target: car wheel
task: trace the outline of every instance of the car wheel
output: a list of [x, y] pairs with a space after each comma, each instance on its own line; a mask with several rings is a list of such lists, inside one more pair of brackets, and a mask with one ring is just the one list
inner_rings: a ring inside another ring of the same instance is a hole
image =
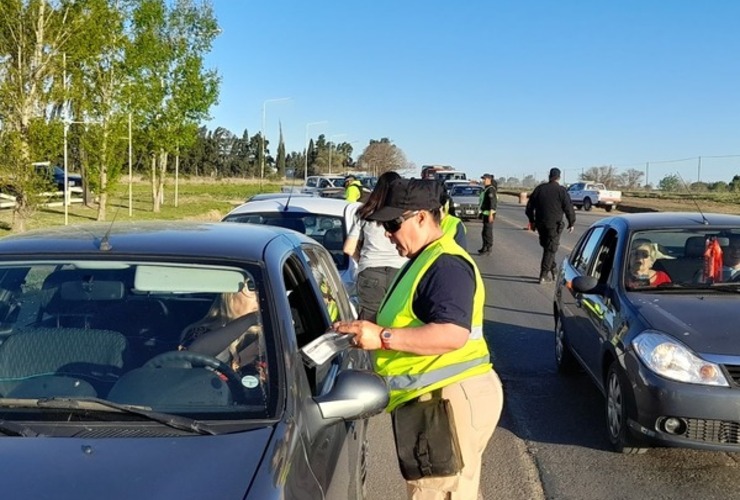
[[591, 198], [585, 198], [583, 202], [583, 210], [586, 211], [590, 211], [592, 207], [592, 203], [590, 199]]
[[612, 446], [616, 452], [626, 454], [639, 454], [644, 453], [646, 449], [637, 445], [629, 430], [627, 422], [628, 414], [628, 400], [624, 389], [628, 386], [618, 364], [616, 361], [610, 365], [607, 376], [606, 383], [606, 421], [608, 437]]
[[608, 205], [604, 207], [606, 212], [611, 212], [614, 207], [613, 205]]
[[568, 343], [565, 331], [564, 332], [562, 317], [557, 317], [555, 324], [555, 358], [558, 371], [563, 374], [572, 374], [577, 372], [579, 368], [578, 363]]

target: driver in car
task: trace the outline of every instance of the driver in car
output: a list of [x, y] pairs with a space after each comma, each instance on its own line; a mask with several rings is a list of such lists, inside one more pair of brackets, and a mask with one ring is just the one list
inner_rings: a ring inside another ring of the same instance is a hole
[[731, 281], [736, 279], [740, 280], [740, 234], [734, 234], [729, 237], [729, 243], [727, 247], [723, 248], [723, 264], [722, 275], [723, 281]]
[[253, 280], [246, 280], [241, 286], [240, 291], [224, 293], [217, 296], [207, 313], [201, 320], [186, 327], [182, 334], [178, 350], [186, 350], [208, 355], [228, 364], [235, 371], [239, 371], [246, 365], [252, 365], [256, 363], [262, 379], [264, 379], [263, 366], [261, 362], [260, 336], [262, 332], [258, 299]]
[[628, 287], [656, 287], [662, 284], [671, 282], [671, 278], [664, 271], [657, 271], [653, 269], [657, 253], [656, 246], [648, 239], [642, 238], [634, 241], [630, 255], [629, 264]]

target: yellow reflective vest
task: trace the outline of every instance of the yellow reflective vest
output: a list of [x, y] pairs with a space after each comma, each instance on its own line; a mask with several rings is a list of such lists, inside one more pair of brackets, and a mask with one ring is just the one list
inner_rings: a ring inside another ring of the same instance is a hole
[[478, 269], [470, 256], [450, 237], [442, 237], [427, 246], [417, 258], [407, 264], [409, 268], [404, 272], [399, 272], [396, 279], [382, 303], [377, 316], [377, 323], [387, 328], [398, 328], [417, 327], [425, 324], [414, 314], [412, 305], [416, 290], [423, 276], [438, 257], [444, 254], [458, 255], [468, 261], [474, 270], [476, 285], [473, 303], [472, 328], [467, 342], [460, 349], [437, 355], [421, 355], [391, 350], [374, 350], [374, 367], [376, 372], [384, 378], [390, 390], [390, 401], [387, 408], [388, 413], [401, 404], [436, 389], [470, 377], [485, 373], [492, 368], [489, 352], [483, 334], [483, 323], [485, 296], [485, 288]]
[[[453, 216], [449, 214], [445, 214], [441, 221], [440, 226], [444, 234], [449, 236], [454, 239], [457, 234], [458, 226], [463, 222], [459, 217]], [[466, 232], [466, 228], [463, 223], [463, 234], [467, 233]]]
[[349, 202], [356, 202], [361, 199], [362, 193], [362, 185], [360, 181], [355, 180], [348, 184], [345, 190], [345, 200]]

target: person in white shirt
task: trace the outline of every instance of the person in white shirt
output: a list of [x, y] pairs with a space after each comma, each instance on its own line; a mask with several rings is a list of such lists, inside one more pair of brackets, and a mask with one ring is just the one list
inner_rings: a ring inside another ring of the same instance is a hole
[[381, 175], [367, 201], [358, 208], [355, 214], [354, 221], [348, 232], [343, 249], [345, 253], [355, 259], [358, 263], [357, 291], [360, 304], [359, 318], [374, 321], [381, 301], [393, 280], [397, 272], [405, 263], [408, 259], [399, 255], [395, 246], [387, 236], [382, 226], [375, 222], [366, 220], [378, 207], [383, 205], [390, 183], [401, 176], [395, 172], [389, 171]]

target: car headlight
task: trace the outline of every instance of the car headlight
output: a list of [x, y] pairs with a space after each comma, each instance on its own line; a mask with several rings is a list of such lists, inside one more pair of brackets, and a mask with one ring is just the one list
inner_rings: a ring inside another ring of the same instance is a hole
[[453, 206], [456, 208], [460, 207], [460, 204], [458, 203], [453, 203]]
[[729, 383], [718, 365], [703, 359], [694, 354], [689, 348], [672, 337], [658, 332], [647, 331], [638, 335], [632, 342], [635, 351], [641, 360], [655, 373], [666, 378], [677, 381], [697, 384], [728, 387]]

